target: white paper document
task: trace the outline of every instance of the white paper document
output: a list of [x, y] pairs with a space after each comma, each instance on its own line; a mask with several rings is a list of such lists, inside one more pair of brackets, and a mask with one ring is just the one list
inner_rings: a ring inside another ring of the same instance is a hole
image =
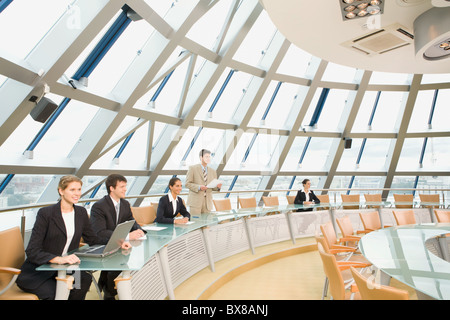
[[164, 227], [150, 226], [143, 226], [142, 229], [149, 231], [158, 231], [166, 229], [168, 227]]
[[223, 184], [223, 181], [216, 179], [212, 180], [207, 186], [207, 188], [216, 188], [218, 184]]

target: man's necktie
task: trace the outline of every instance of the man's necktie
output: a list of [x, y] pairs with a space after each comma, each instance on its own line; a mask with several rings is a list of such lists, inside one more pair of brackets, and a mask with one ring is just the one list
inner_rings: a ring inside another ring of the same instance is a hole
[[116, 224], [118, 223], [119, 211], [120, 203], [118, 203], [115, 205], [116, 215]]
[[[207, 185], [207, 173], [206, 168], [203, 168], [203, 174], [205, 186]], [[206, 189], [204, 195], [206, 198]]]

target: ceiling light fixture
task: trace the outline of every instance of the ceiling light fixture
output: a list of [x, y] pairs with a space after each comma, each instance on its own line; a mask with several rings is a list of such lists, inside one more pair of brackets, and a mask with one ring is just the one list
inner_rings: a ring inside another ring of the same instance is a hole
[[339, 0], [341, 8], [342, 19], [345, 21], [352, 20], [358, 18], [366, 17], [368, 14], [373, 15], [382, 14], [384, 10], [384, 0], [366, 0], [362, 1], [354, 0]]
[[450, 57], [450, 7], [434, 7], [418, 16], [414, 22], [414, 41], [416, 56], [416, 58], [419, 58], [432, 61], [434, 60], [438, 60]]

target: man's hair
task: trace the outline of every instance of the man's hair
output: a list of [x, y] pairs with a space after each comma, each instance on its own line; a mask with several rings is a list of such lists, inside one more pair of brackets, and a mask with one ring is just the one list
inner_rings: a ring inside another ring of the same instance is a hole
[[127, 182], [127, 179], [123, 176], [119, 174], [112, 174], [108, 176], [105, 182], [106, 187], [108, 195], [111, 192], [110, 187], [116, 188], [117, 182], [121, 181], [126, 182]]
[[199, 154], [200, 157], [202, 157], [206, 154], [211, 154], [211, 153], [210, 151], [206, 149], [202, 149]]

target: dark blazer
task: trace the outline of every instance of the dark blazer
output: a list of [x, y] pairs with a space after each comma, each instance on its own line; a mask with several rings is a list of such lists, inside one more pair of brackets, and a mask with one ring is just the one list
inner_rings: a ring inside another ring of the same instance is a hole
[[[294, 204], [303, 204], [304, 201], [306, 201], [306, 196], [305, 192], [302, 191], [304, 190], [299, 190], [297, 193], [296, 198], [295, 196]], [[316, 204], [320, 203], [320, 201], [316, 196], [312, 190], [310, 190], [310, 201], [314, 201], [315, 205]], [[314, 208], [310, 208], [306, 209], [299, 209], [296, 211], [312, 211], [313, 209]]]
[[[67, 238], [65, 224], [62, 216], [60, 202], [56, 204], [48, 207], [41, 208], [37, 214], [36, 219], [26, 251], [27, 258], [21, 268], [21, 272], [17, 280], [17, 284], [22, 288], [35, 289], [48, 279], [56, 276], [56, 272], [38, 271], [35, 270], [38, 266], [49, 263], [50, 260], [62, 254]], [[75, 229], [73, 237], [68, 249], [69, 252], [78, 248], [82, 236], [84, 242], [90, 244], [99, 244], [100, 240], [93, 231], [89, 222], [89, 217], [85, 208], [74, 205], [75, 215]]]
[[174, 213], [172, 204], [169, 200], [169, 196], [167, 195], [160, 198], [155, 221], [159, 223], [166, 223], [173, 224], [175, 216], [179, 213], [183, 216], [190, 219], [190, 214], [187, 210], [181, 198], [177, 196], [176, 202], [177, 204], [176, 210]]
[[[92, 228], [97, 234], [101, 238], [102, 244], [106, 244], [109, 240], [118, 223], [127, 222], [125, 221], [134, 220], [129, 202], [123, 199], [120, 200], [119, 218], [116, 224], [116, 213], [114, 205], [110, 196], [106, 195], [100, 200], [94, 203], [91, 209], [90, 214], [90, 219]], [[130, 232], [138, 229], [142, 230], [140, 226], [135, 222]]]

